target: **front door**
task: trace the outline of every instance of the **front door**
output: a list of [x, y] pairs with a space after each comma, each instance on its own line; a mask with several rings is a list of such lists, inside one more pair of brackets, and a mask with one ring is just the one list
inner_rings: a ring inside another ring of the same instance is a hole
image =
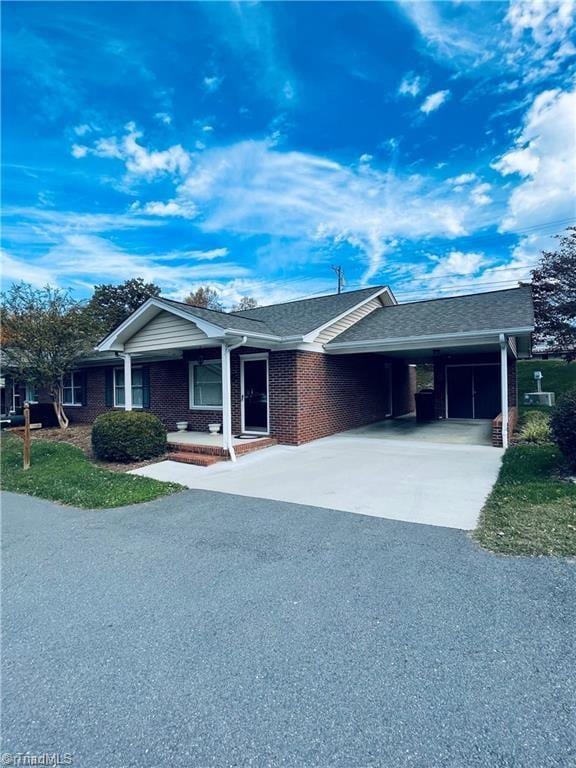
[[447, 366], [446, 373], [447, 414], [448, 418], [475, 419], [493, 419], [500, 411], [500, 370], [498, 365], [461, 365]]
[[499, 365], [486, 365], [482, 366], [475, 366], [474, 373], [475, 418], [484, 419], [492, 419], [500, 413], [501, 409], [500, 370]]
[[268, 357], [258, 357], [256, 358], [242, 358], [241, 394], [242, 404], [242, 431], [248, 433], [260, 433], [265, 434], [269, 433], [268, 412]]

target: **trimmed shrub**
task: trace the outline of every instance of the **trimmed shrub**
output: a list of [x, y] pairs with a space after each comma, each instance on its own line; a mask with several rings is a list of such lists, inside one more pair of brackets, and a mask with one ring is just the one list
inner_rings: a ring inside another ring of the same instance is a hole
[[166, 449], [166, 432], [160, 420], [155, 416], [147, 412], [135, 411], [113, 411], [98, 416], [94, 422], [92, 430], [92, 446], [94, 453], [99, 459], [111, 461], [126, 462], [141, 460], [155, 457], [163, 454]]
[[540, 444], [550, 443], [552, 440], [550, 425], [550, 415], [539, 411], [534, 411], [526, 414], [519, 432], [520, 441], [529, 443]]
[[551, 422], [552, 437], [572, 468], [576, 470], [576, 388], [566, 393], [560, 397], [553, 411]]

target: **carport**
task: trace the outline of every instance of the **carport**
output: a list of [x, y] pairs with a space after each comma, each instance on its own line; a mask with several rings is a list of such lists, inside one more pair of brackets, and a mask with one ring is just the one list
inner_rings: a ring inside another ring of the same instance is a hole
[[425, 443], [432, 443], [462, 445], [477, 445], [490, 446], [492, 442], [492, 419], [449, 419], [426, 421], [418, 421], [413, 413], [408, 415], [382, 421], [342, 433], [344, 435], [363, 437], [369, 439], [378, 439], [406, 441], [417, 441]]
[[[369, 352], [382, 354], [392, 361], [399, 359], [408, 364], [430, 363], [434, 369], [433, 418], [442, 421], [491, 421], [491, 444], [507, 448], [510, 432], [515, 425], [517, 403], [516, 362], [519, 357], [529, 356], [532, 330], [529, 288], [395, 305], [369, 314], [325, 346], [326, 353], [333, 355], [355, 355]], [[440, 426], [426, 428], [413, 424], [412, 429], [415, 438], [433, 433], [439, 437], [442, 433]], [[397, 426], [381, 427], [392, 436], [398, 436], [410, 430], [408, 424], [400, 421]], [[451, 430], [464, 434], [464, 427]]]

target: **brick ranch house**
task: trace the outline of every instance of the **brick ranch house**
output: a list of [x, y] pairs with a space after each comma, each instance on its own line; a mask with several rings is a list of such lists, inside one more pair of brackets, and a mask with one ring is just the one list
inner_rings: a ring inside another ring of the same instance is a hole
[[209, 423], [221, 424], [221, 447], [235, 459], [233, 435], [267, 436], [283, 444], [297, 445], [338, 432], [411, 413], [414, 409], [415, 363], [434, 364], [434, 416], [439, 419], [493, 419], [493, 444], [506, 446], [516, 418], [516, 358], [530, 355], [534, 316], [530, 287], [399, 304], [388, 287], [382, 286], [229, 313], [199, 308], [163, 298], [150, 298], [97, 346], [96, 351], [65, 379], [65, 407], [71, 422], [91, 423], [97, 415], [111, 409], [148, 409], [159, 417], [170, 433], [180, 421], [188, 422], [188, 431], [207, 432]]

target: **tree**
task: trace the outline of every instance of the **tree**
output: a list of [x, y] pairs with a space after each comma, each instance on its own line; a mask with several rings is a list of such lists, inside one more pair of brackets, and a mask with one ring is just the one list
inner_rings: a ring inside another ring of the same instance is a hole
[[576, 360], [576, 227], [569, 227], [567, 235], [559, 236], [560, 247], [554, 252], [543, 252], [540, 264], [532, 272], [532, 284], [535, 314], [535, 340], [549, 349], [557, 349], [562, 351], [568, 360]]
[[63, 376], [71, 371], [81, 357], [93, 349], [94, 329], [82, 305], [72, 299], [68, 293], [51, 287], [36, 290], [30, 285], [23, 282], [12, 286], [1, 297], [0, 317], [3, 331], [3, 357], [7, 367], [15, 372], [17, 376], [34, 386], [47, 390], [52, 398], [57, 419], [63, 429], [69, 425], [62, 403], [63, 397]]
[[223, 305], [220, 300], [217, 291], [208, 286], [202, 286], [189, 294], [185, 299], [185, 303], [193, 306], [220, 311], [223, 311]]
[[93, 295], [85, 308], [97, 332], [99, 338], [106, 336], [109, 332], [119, 325], [134, 311], [150, 298], [160, 296], [161, 289], [153, 283], [145, 283], [143, 279], [139, 277], [130, 279], [118, 285], [110, 284], [104, 284], [95, 286]]
[[237, 304], [232, 307], [232, 311], [234, 312], [253, 309], [258, 306], [258, 302], [254, 298], [247, 296], [243, 296]]

